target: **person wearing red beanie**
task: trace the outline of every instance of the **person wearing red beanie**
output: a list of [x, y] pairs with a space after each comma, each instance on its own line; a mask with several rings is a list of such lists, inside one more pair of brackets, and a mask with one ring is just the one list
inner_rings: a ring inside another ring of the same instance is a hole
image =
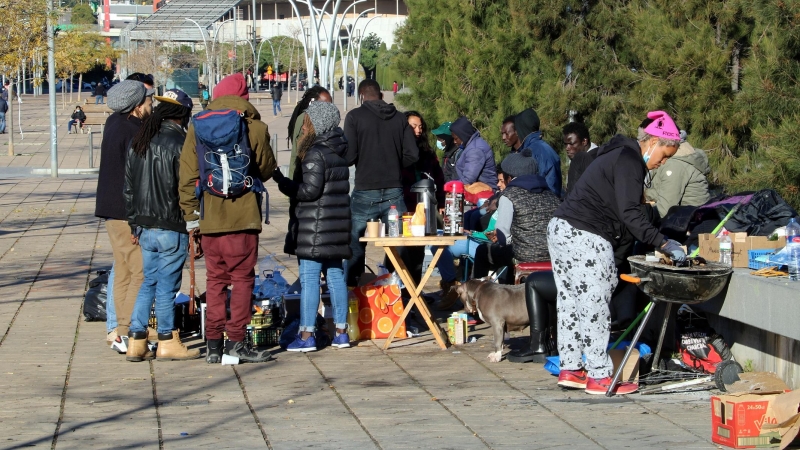
[[238, 96], [246, 100], [249, 100], [249, 94], [246, 82], [243, 75], [240, 73], [235, 73], [224, 78], [214, 87], [212, 100], [216, 100], [218, 98], [223, 96], [234, 95]]

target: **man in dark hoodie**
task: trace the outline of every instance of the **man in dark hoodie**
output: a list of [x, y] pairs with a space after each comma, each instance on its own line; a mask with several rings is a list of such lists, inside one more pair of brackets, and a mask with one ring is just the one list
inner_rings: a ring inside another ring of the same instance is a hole
[[442, 168], [444, 175], [445, 182], [458, 180], [458, 175], [456, 167], [456, 154], [459, 149], [454, 143], [453, 137], [450, 130], [451, 122], [444, 122], [437, 128], [432, 131], [437, 140], [437, 148], [443, 152], [442, 163]]
[[380, 85], [374, 80], [366, 79], [359, 84], [358, 93], [362, 98], [362, 106], [349, 112], [345, 118], [344, 131], [348, 146], [345, 158], [349, 166], [356, 165], [355, 186], [351, 196], [351, 242], [352, 256], [347, 265], [347, 286], [355, 286], [364, 269], [365, 245], [358, 240], [363, 236], [367, 220], [380, 218], [383, 223], [388, 222], [388, 213], [393, 205], [400, 215], [407, 210], [403, 197], [401, 170], [418, 161], [419, 153], [414, 134], [405, 116], [397, 111], [393, 104], [388, 104], [381, 99]]
[[550, 190], [560, 197], [562, 196], [562, 191], [561, 162], [560, 158], [553, 148], [546, 142], [542, 138], [542, 134], [540, 130], [540, 121], [538, 115], [532, 107], [521, 112], [515, 117], [514, 124], [518, 135], [522, 142], [520, 149], [530, 149], [533, 156], [537, 163], [539, 175], [544, 177]]
[[459, 148], [456, 158], [456, 167], [460, 181], [466, 185], [480, 182], [490, 186], [493, 190], [497, 190], [497, 175], [494, 155], [489, 145], [466, 117], [462, 116], [451, 124], [450, 128], [455, 145]]
[[[495, 233], [486, 233], [493, 243], [479, 246], [475, 255], [474, 278], [486, 277], [489, 270], [513, 265], [515, 259], [520, 262], [537, 262], [550, 260], [547, 244], [547, 225], [560, 203], [559, 198], [550, 191], [544, 178], [538, 174], [537, 162], [531, 156], [530, 150], [525, 150], [509, 155], [501, 162], [501, 168], [507, 181], [507, 186], [498, 202]], [[506, 279], [513, 278], [508, 268]]]

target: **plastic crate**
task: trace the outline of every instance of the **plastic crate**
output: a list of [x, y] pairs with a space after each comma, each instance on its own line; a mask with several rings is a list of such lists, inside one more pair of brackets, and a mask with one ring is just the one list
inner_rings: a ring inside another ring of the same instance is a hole
[[252, 326], [248, 325], [246, 329], [245, 339], [245, 343], [257, 348], [275, 346], [279, 344], [279, 340], [283, 330], [281, 327], [271, 326], [270, 327], [264, 326]]
[[762, 256], [768, 255], [775, 254], [777, 250], [775, 249], [767, 249], [763, 250], [748, 250], [748, 265], [749, 269], [756, 270], [761, 269], [767, 267], [771, 267], [780, 266], [779, 264], [775, 264], [756, 261], [756, 259]]

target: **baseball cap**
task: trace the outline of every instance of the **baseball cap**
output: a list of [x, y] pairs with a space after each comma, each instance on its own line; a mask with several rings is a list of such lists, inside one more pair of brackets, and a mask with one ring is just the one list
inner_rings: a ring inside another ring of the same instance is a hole
[[193, 102], [191, 98], [183, 91], [179, 89], [171, 89], [164, 92], [163, 96], [154, 96], [154, 98], [160, 102], [164, 102], [171, 103], [183, 106], [191, 110], [193, 107]]
[[452, 123], [453, 122], [444, 122], [437, 128], [433, 130], [432, 129], [432, 134], [437, 135], [451, 135], [450, 127]]

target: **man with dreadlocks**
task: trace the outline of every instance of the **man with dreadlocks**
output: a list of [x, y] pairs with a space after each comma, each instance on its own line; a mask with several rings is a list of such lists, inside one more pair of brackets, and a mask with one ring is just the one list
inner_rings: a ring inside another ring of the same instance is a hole
[[[298, 143], [300, 136], [302, 127], [306, 114], [305, 112], [310, 104], [316, 101], [332, 103], [332, 99], [329, 92], [324, 88], [320, 86], [314, 86], [306, 91], [299, 103], [295, 107], [289, 122], [288, 129], [288, 135], [291, 139], [292, 145], [290, 157], [290, 162], [288, 174], [289, 179], [296, 182], [302, 182], [302, 173], [300, 169], [298, 154]], [[296, 248], [298, 221], [296, 213], [297, 199], [290, 197], [289, 219], [288, 230], [286, 237], [284, 248], [284, 253], [294, 255]]]
[[183, 266], [187, 256], [188, 234], [179, 202], [178, 186], [180, 158], [193, 105], [191, 98], [180, 89], [172, 89], [155, 98], [159, 103], [137, 133], [129, 149], [126, 165], [124, 195], [127, 218], [132, 233], [131, 241], [141, 247], [144, 278], [135, 301], [129, 333], [126, 360], [136, 362], [154, 358], [147, 344], [147, 327], [154, 297], [159, 345], [156, 352], [157, 359], [174, 360], [196, 359], [200, 356], [198, 349], [187, 350], [174, 327], [174, 299], [181, 286]]

